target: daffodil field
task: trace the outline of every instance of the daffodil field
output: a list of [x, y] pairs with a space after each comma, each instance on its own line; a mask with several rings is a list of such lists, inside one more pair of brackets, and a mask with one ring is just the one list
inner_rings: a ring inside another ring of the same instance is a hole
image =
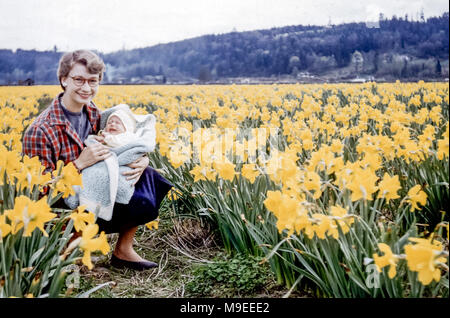
[[[122, 103], [129, 104], [137, 114], [151, 112], [157, 117], [157, 148], [150, 156], [150, 163], [175, 185], [166, 202], [175, 214], [205, 219], [211, 223], [227, 252], [257, 255], [269, 264], [279, 283], [292, 290], [308, 290], [316, 297], [448, 297], [449, 109], [449, 83], [420, 83], [386, 83], [301, 85], [161, 86], [102, 86], [94, 101], [101, 110]], [[106, 235], [98, 232], [94, 214], [85, 212], [82, 206], [75, 211], [60, 210], [52, 207], [57, 200], [73, 193], [72, 186], [81, 184], [81, 178], [72, 164], [64, 166], [60, 163], [54, 174], [45, 174], [37, 158], [21, 157], [23, 132], [42, 108], [43, 103], [49, 103], [61, 90], [55, 86], [31, 87], [0, 87], [0, 297], [72, 297], [71, 288], [62, 293], [68, 266], [79, 260], [89, 268], [93, 266], [89, 256], [97, 250], [106, 255], [110, 250]], [[73, 228], [83, 234], [69, 243]]]

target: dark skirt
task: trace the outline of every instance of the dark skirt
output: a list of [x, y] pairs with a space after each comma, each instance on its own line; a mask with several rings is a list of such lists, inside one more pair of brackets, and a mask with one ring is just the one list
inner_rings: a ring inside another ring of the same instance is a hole
[[140, 225], [145, 224], [156, 219], [159, 213], [159, 208], [162, 201], [172, 187], [172, 184], [151, 167], [147, 167], [136, 184], [134, 193], [128, 204], [115, 203], [112, 218], [109, 222], [100, 218], [96, 219], [99, 226], [99, 231], [103, 231], [107, 234], [112, 233], [119, 233], [127, 229]]

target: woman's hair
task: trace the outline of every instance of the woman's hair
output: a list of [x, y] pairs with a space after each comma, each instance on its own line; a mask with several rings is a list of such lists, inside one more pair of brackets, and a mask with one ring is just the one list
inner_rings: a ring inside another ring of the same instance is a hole
[[59, 62], [57, 73], [58, 77], [61, 86], [65, 91], [65, 87], [62, 85], [61, 80], [63, 77], [67, 77], [70, 71], [75, 64], [79, 63], [87, 67], [89, 73], [94, 74], [99, 74], [99, 81], [101, 81], [103, 74], [105, 70], [105, 64], [99, 56], [93, 52], [88, 50], [79, 50], [72, 52], [68, 52], [63, 54]]

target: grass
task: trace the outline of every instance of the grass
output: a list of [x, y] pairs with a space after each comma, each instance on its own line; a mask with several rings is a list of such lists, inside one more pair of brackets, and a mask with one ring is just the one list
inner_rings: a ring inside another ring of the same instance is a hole
[[[241, 260], [233, 256], [226, 255], [210, 226], [197, 219], [182, 219], [167, 217], [168, 212], [162, 212], [158, 230], [150, 230], [144, 226], [140, 226], [136, 235], [134, 246], [136, 251], [144, 258], [158, 263], [159, 267], [151, 270], [140, 272], [127, 269], [117, 269], [110, 266], [109, 261], [111, 254], [104, 256], [100, 254], [95, 256], [93, 260], [95, 267], [90, 271], [85, 267], [81, 268], [80, 287], [73, 294], [82, 293], [103, 283], [114, 282], [109, 285], [99, 289], [91, 294], [90, 298], [183, 298], [197, 297], [270, 298], [281, 298], [289, 292], [285, 287], [277, 285], [275, 277], [270, 271], [267, 264], [260, 264], [254, 259], [246, 259], [243, 266], [239, 266]], [[235, 272], [234, 277], [238, 277], [255, 269], [262, 268], [258, 273], [258, 284], [255, 288], [254, 284], [247, 289], [246, 281], [239, 280], [239, 285], [231, 285], [226, 281], [221, 282], [211, 278], [211, 274], [227, 262], [238, 265], [227, 269]], [[292, 292], [288, 297], [308, 297], [307, 293]], [[117, 234], [112, 234], [108, 236], [112, 248], [117, 240]], [[201, 282], [201, 294], [198, 289], [189, 287]], [[203, 273], [208, 273], [209, 277], [202, 277]]]

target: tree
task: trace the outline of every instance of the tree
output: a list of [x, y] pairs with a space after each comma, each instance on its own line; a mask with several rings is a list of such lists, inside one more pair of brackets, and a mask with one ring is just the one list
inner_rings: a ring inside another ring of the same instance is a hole
[[425, 22], [424, 11], [424, 10], [422, 6], [420, 13], [420, 20], [421, 22]]
[[203, 82], [210, 81], [211, 79], [211, 74], [210, 70], [208, 66], [202, 66], [199, 71], [198, 79]]
[[374, 70], [373, 72], [375, 75], [378, 71], [378, 66], [379, 60], [378, 62], [379, 56], [379, 55], [378, 51], [375, 52], [374, 61]]
[[362, 72], [364, 59], [363, 58], [362, 54], [358, 51], [355, 51], [352, 56], [352, 58], [351, 62], [354, 67], [356, 74], [358, 74], [358, 75]]
[[406, 78], [408, 75], [408, 60], [405, 58], [403, 61], [403, 67], [401, 71], [401, 76], [402, 78]]
[[442, 73], [442, 69], [441, 64], [439, 59], [437, 59], [436, 68], [436, 73], [439, 75], [443, 74]]
[[291, 57], [289, 60], [289, 72], [294, 76], [296, 76], [298, 72], [300, 65], [300, 60], [298, 56], [291, 56]]

